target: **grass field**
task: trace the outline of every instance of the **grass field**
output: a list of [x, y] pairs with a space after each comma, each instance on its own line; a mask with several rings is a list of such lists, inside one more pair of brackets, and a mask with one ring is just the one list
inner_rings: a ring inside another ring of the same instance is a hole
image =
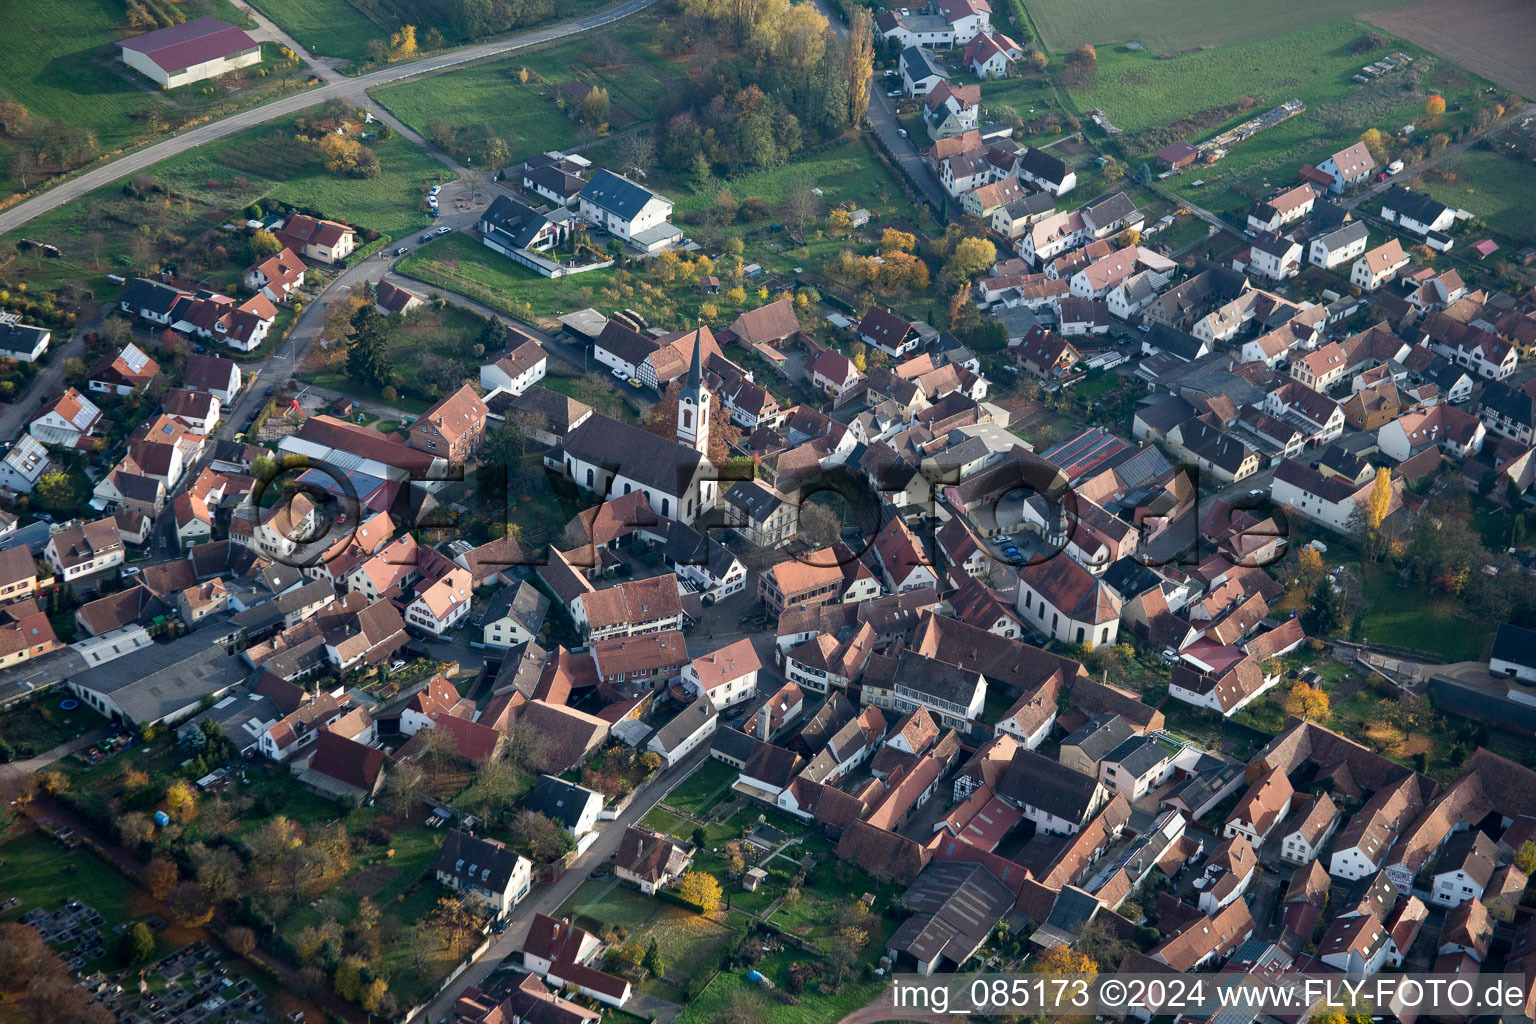
[[[485, 321], [472, 312], [451, 304], [438, 308], [429, 302], [397, 322], [392, 318], [386, 334], [387, 347], [396, 373], [406, 379], [396, 390], [407, 401], [393, 403], [406, 411], [422, 411], [433, 402], [456, 389], [465, 377], [475, 376], [480, 359], [474, 351]], [[314, 383], [351, 393], [355, 390], [343, 374], [314, 375]], [[371, 390], [356, 390], [358, 397], [375, 398]]]
[[[492, 135], [506, 140], [515, 158], [554, 148], [568, 148], [577, 140], [579, 125], [555, 104], [554, 89], [558, 84], [579, 80], [609, 91], [614, 128], [649, 119], [662, 96], [680, 87], [688, 72], [686, 63], [671, 56], [664, 39], [665, 31], [656, 17], [637, 16], [606, 31], [555, 46], [374, 91], [374, 98], [416, 131], [426, 136], [428, 123], [437, 118], [458, 129], [487, 127]], [[527, 67], [531, 82], [521, 85], [518, 74]]]
[[665, 805], [695, 817], [701, 817], [729, 793], [729, 788], [739, 776], [739, 771], [722, 762], [712, 758], [705, 761], [689, 776], [670, 791], [664, 801]]
[[[1154, 151], [1176, 140], [1200, 141], [1293, 97], [1307, 104], [1305, 112], [1231, 147], [1221, 162], [1172, 178], [1168, 184], [1201, 205], [1221, 211], [1245, 205], [1247, 194], [1258, 195], [1291, 181], [1301, 162], [1319, 162], [1332, 152], [1356, 141], [1367, 126], [1392, 132], [1398, 126], [1423, 120], [1423, 104], [1432, 91], [1466, 107], [1462, 112], [1443, 116], [1441, 131], [1470, 121], [1477, 92], [1487, 83], [1408, 44], [1394, 42], [1371, 54], [1353, 55], [1348, 47], [1368, 29], [1358, 22], [1336, 21], [1265, 41], [1221, 47], [1166, 60], [1122, 47], [1100, 47], [1098, 73], [1089, 81], [1067, 87], [1078, 110], [1100, 109], [1124, 134], [1118, 143], [1132, 167], [1149, 158]], [[1362, 65], [1398, 49], [1419, 57], [1411, 68], [1361, 85], [1350, 80]], [[1246, 102], [1252, 109], [1223, 109]], [[1181, 119], [1190, 119], [1184, 128], [1173, 127]]]
[[1467, 210], [1485, 221], [1493, 233], [1503, 236], [1506, 247], [1518, 248], [1529, 244], [1536, 235], [1536, 166], [1496, 150], [1471, 149], [1446, 162], [1440, 169], [1455, 173], [1456, 181], [1449, 183], [1432, 183], [1420, 179], [1414, 183], [1414, 187], [1453, 207]]
[[[556, 916], [600, 933], [612, 926], [622, 927], [629, 933], [628, 940], [648, 944], [652, 937], [656, 939], [666, 962], [666, 988], [674, 990], [697, 972], [712, 967], [723, 950], [739, 936], [734, 929], [709, 918], [647, 896], [611, 881], [587, 880], [557, 911]], [[666, 994], [675, 999], [676, 991]]]
[[[884, 989], [886, 981], [849, 982], [833, 995], [822, 995], [814, 985], [807, 988], [794, 1006], [780, 1003], [771, 996], [763, 998], [761, 1020], [768, 1024], [832, 1024], [869, 1003]], [[677, 1019], [677, 1024], [706, 1024], [726, 1018], [736, 991], [753, 989], [744, 972], [722, 972]], [[781, 989], [786, 983], [790, 966], [798, 962], [808, 962], [818, 958], [801, 950], [785, 950], [760, 959], [753, 967]]]
[[1418, 586], [1403, 587], [1377, 570], [1373, 565], [1366, 564], [1364, 593], [1370, 608], [1363, 619], [1361, 639], [1437, 653], [1451, 662], [1478, 659], [1496, 624], [1469, 620], [1458, 614], [1464, 605], [1457, 598], [1447, 595], [1435, 595]]
[[1100, 44], [1140, 41], [1153, 53], [1173, 53], [1197, 47], [1221, 46], [1281, 36], [1295, 26], [1401, 6], [1404, 0], [1298, 0], [1285, 6], [1257, 0], [1180, 0], [1176, 5], [1152, 0], [1027, 0], [1026, 8], [1049, 49], [1064, 52], [1086, 43]]
[[252, 6], [280, 26], [314, 57], [336, 57], [359, 62], [367, 59], [365, 47], [371, 39], [386, 38], [387, 34], [344, 0], [253, 0]]
[[[12, 29], [0, 36], [0, 91], [26, 107], [34, 124], [56, 120], [95, 133], [99, 153], [109, 153], [132, 147], [160, 134], [143, 116], [157, 107], [171, 124], [232, 108], [241, 98], [278, 84], [277, 79], [260, 79], [251, 71], [166, 92], [121, 63], [114, 42], [128, 35], [123, 4], [112, 0], [60, 0], [45, 4], [19, 4], [13, 11]], [[186, 0], [176, 6], [190, 18], [211, 16], [239, 25], [251, 25], [229, 0]], [[8, 161], [16, 141], [0, 137], [0, 196], [21, 186]], [[304, 77], [295, 72], [290, 85], [296, 85]], [[265, 57], [272, 58], [277, 52], [268, 46]], [[37, 184], [35, 174], [27, 184]]]

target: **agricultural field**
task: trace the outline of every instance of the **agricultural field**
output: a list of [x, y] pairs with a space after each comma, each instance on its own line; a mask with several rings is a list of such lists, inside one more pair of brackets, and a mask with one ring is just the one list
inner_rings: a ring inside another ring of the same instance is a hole
[[[1467, 210], [1487, 223], [1490, 232], [1501, 237], [1506, 248], [1515, 249], [1529, 245], [1536, 236], [1536, 167], [1514, 155], [1492, 149], [1472, 148], [1445, 162], [1438, 170], [1454, 174], [1454, 182], [1430, 181], [1421, 177], [1414, 182], [1414, 187], [1453, 207]], [[1467, 236], [1468, 241], [1474, 241], [1476, 236]]]
[[1287, 33], [1295, 27], [1400, 6], [1404, 0], [1298, 0], [1289, 4], [1274, 4], [1256, 0], [1185, 0], [1173, 5], [1152, 0], [1028, 0], [1027, 11], [1049, 50], [1064, 52], [1086, 43], [1098, 44], [1140, 42], [1152, 53], [1171, 53], [1264, 40]]
[[[55, 3], [18, 5], [16, 21], [0, 41], [0, 93], [26, 107], [34, 126], [53, 121], [93, 136], [97, 154], [117, 153], [163, 135], [169, 126], [224, 116], [257, 96], [299, 87], [308, 76], [297, 64], [283, 60], [274, 45], [264, 46], [264, 66], [166, 92], [122, 64], [114, 43], [130, 34], [121, 4], [94, 0], [59, 0]], [[40, 173], [55, 173], [58, 167], [48, 162], [24, 170], [13, 161], [21, 143], [17, 137], [0, 134], [0, 197], [37, 184]], [[229, 0], [188, 0], [175, 6], [189, 19], [209, 15], [247, 28], [253, 26]], [[279, 73], [263, 77], [262, 72], [282, 65]]]
[[1429, 0], [1406, 6], [1384, 5], [1367, 16], [1369, 21], [1456, 62], [1502, 86], [1528, 96], [1536, 95], [1536, 52], [1529, 43], [1536, 35], [1536, 8], [1524, 0]]
[[[1118, 142], [1128, 164], [1134, 167], [1169, 142], [1204, 139], [1294, 97], [1305, 102], [1307, 111], [1237, 144], [1216, 164], [1190, 169], [1168, 184], [1200, 205], [1219, 211], [1242, 208], [1249, 198], [1291, 181], [1300, 162], [1315, 162], [1358, 139], [1365, 128], [1376, 127], [1391, 135], [1400, 125], [1424, 121], [1423, 105], [1431, 93], [1440, 93], [1453, 109], [1459, 102], [1464, 109], [1439, 117], [1435, 130], [1448, 131], [1470, 123], [1473, 108], [1485, 82], [1407, 43], [1389, 41], [1387, 46], [1362, 54], [1352, 54], [1349, 47], [1369, 30], [1358, 22], [1340, 21], [1292, 33], [1275, 40], [1217, 48], [1163, 61], [1121, 46], [1100, 48], [1098, 71], [1089, 81], [1067, 86], [1078, 110], [1100, 109], [1124, 134]], [[1362, 85], [1351, 80], [1362, 65], [1399, 50], [1417, 58], [1411, 67]]]

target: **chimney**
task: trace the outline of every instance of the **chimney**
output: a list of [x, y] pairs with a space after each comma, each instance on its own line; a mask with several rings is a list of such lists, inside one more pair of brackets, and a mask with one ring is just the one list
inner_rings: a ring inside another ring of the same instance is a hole
[[770, 710], [770, 704], [766, 703], [759, 710], [758, 714], [757, 729], [758, 738], [764, 741], [769, 739], [771, 717]]

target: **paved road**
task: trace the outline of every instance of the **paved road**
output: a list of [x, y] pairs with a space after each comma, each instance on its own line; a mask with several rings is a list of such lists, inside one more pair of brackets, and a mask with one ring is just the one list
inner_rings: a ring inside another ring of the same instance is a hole
[[512, 954], [521, 950], [534, 914], [541, 913], [552, 915], [588, 877], [589, 873], [615, 854], [626, 827], [636, 823], [709, 755], [706, 747], [678, 765], [664, 772], [617, 820], [603, 823], [597, 839], [571, 870], [552, 886], [538, 887], [509, 914], [507, 928], [477, 960], [451, 985], [422, 1011], [413, 1016], [408, 1023], [442, 1020], [448, 1015], [459, 992], [470, 986], [478, 986]]
[[[896, 115], [894, 101], [885, 95], [892, 82], [900, 83], [898, 78], [888, 78], [877, 72], [870, 82], [870, 99], [867, 116], [870, 129], [880, 138], [889, 152], [893, 155], [908, 179], [934, 209], [937, 214], [942, 215], [947, 201], [947, 195], [922, 159], [915, 140], [904, 136]], [[847, 41], [849, 28], [838, 12], [830, 8], [825, 0], [817, 0], [817, 5], [842, 40]]]
[[84, 350], [83, 334], [99, 327], [103, 318], [114, 307], [105, 303], [87, 320], [77, 322], [74, 333], [61, 349], [52, 350], [50, 361], [35, 377], [25, 393], [0, 412], [0, 439], [14, 439], [20, 434], [35, 415], [39, 407], [61, 393], [60, 385], [64, 364], [68, 359], [81, 357]]
[[1437, 156], [1431, 157], [1382, 182], [1374, 183], [1364, 191], [1342, 203], [1345, 208], [1353, 209], [1370, 199], [1383, 193], [1396, 185], [1406, 185], [1426, 171], [1459, 155], [1487, 134], [1506, 128], [1510, 123], [1536, 114], [1536, 103], [1529, 103], [1507, 117], [1484, 129], [1469, 134], [1449, 146]]
[[0, 214], [0, 234], [7, 233], [75, 198], [200, 145], [221, 139], [244, 129], [290, 115], [330, 99], [361, 94], [368, 89], [574, 35], [612, 23], [651, 6], [657, 0], [626, 0], [618, 5], [581, 19], [519, 34], [416, 61], [395, 65], [357, 78], [335, 81], [237, 113], [223, 120], [193, 129], [126, 155], [69, 180], [32, 199]]

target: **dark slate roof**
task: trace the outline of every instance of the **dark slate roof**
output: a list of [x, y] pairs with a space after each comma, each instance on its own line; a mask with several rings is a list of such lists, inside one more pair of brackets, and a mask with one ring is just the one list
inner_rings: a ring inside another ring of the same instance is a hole
[[1320, 236], [1313, 241], [1322, 241], [1329, 250], [1344, 248], [1368, 235], [1367, 225], [1362, 221], [1351, 221]]
[[1036, 807], [1067, 821], [1080, 822], [1085, 820], [1099, 785], [1097, 778], [1077, 771], [1030, 750], [1019, 749], [999, 781], [999, 792], [1015, 802]]
[[550, 775], [543, 775], [524, 803], [523, 810], [540, 813], [568, 827], [576, 825], [582, 811], [594, 796], [602, 797], [593, 791]]
[[745, 763], [753, 753], [758, 741], [752, 736], [735, 728], [719, 728], [715, 733], [711, 745], [712, 752], [718, 752], [728, 758]]
[[1062, 160], [1038, 148], [1030, 148], [1019, 160], [1021, 171], [1058, 185], [1070, 171], [1070, 167]]
[[1134, 727], [1118, 714], [1094, 714], [1086, 723], [1063, 740], [1060, 746], [1076, 746], [1087, 756], [1097, 761], [1107, 753], [1117, 748], [1128, 739], [1134, 736]]
[[515, 871], [519, 856], [500, 842], [471, 835], [455, 829], [447, 834], [437, 862], [437, 871], [450, 875], [465, 883], [496, 892], [505, 892]]
[[666, 494], [676, 496], [683, 493], [706, 463], [700, 453], [638, 427], [594, 413], [565, 437], [563, 447], [567, 454], [590, 464], [618, 468], [626, 476], [646, 486], [654, 487]]
[[1526, 666], [1536, 668], [1536, 631], [1505, 623], [1499, 626], [1491, 653], [1491, 658]]
[[1192, 335], [1159, 322], [1153, 322], [1143, 337], [1144, 346], [1160, 351], [1170, 353], [1187, 362], [1197, 358], [1204, 343]]
[[493, 202], [491, 206], [481, 218], [482, 228], [502, 238], [517, 248], [526, 248], [547, 222], [545, 215], [504, 195], [500, 195]]
[[670, 201], [620, 175], [601, 168], [579, 193], [582, 200], [618, 217], [628, 220], [637, 215], [652, 198], [660, 198], [670, 206]]
[[141, 278], [130, 281], [119, 301], [135, 314], [142, 309], [162, 314], [168, 313], [183, 295], [179, 290], [160, 282]]
[[911, 69], [907, 75], [914, 81], [920, 81], [927, 77], [936, 77], [948, 79], [948, 75], [931, 52], [921, 46], [910, 46], [901, 51], [900, 62], [903, 69]]
[[1147, 736], [1134, 736], [1124, 741], [1105, 756], [1104, 760], [1119, 764], [1134, 777], [1139, 778], [1167, 758], [1167, 750], [1156, 740]]
[[1393, 211], [1400, 219], [1403, 215], [1422, 223], [1430, 223], [1450, 208], [1435, 200], [1426, 194], [1409, 190], [1399, 185], [1394, 185], [1383, 198], [1382, 209]]

